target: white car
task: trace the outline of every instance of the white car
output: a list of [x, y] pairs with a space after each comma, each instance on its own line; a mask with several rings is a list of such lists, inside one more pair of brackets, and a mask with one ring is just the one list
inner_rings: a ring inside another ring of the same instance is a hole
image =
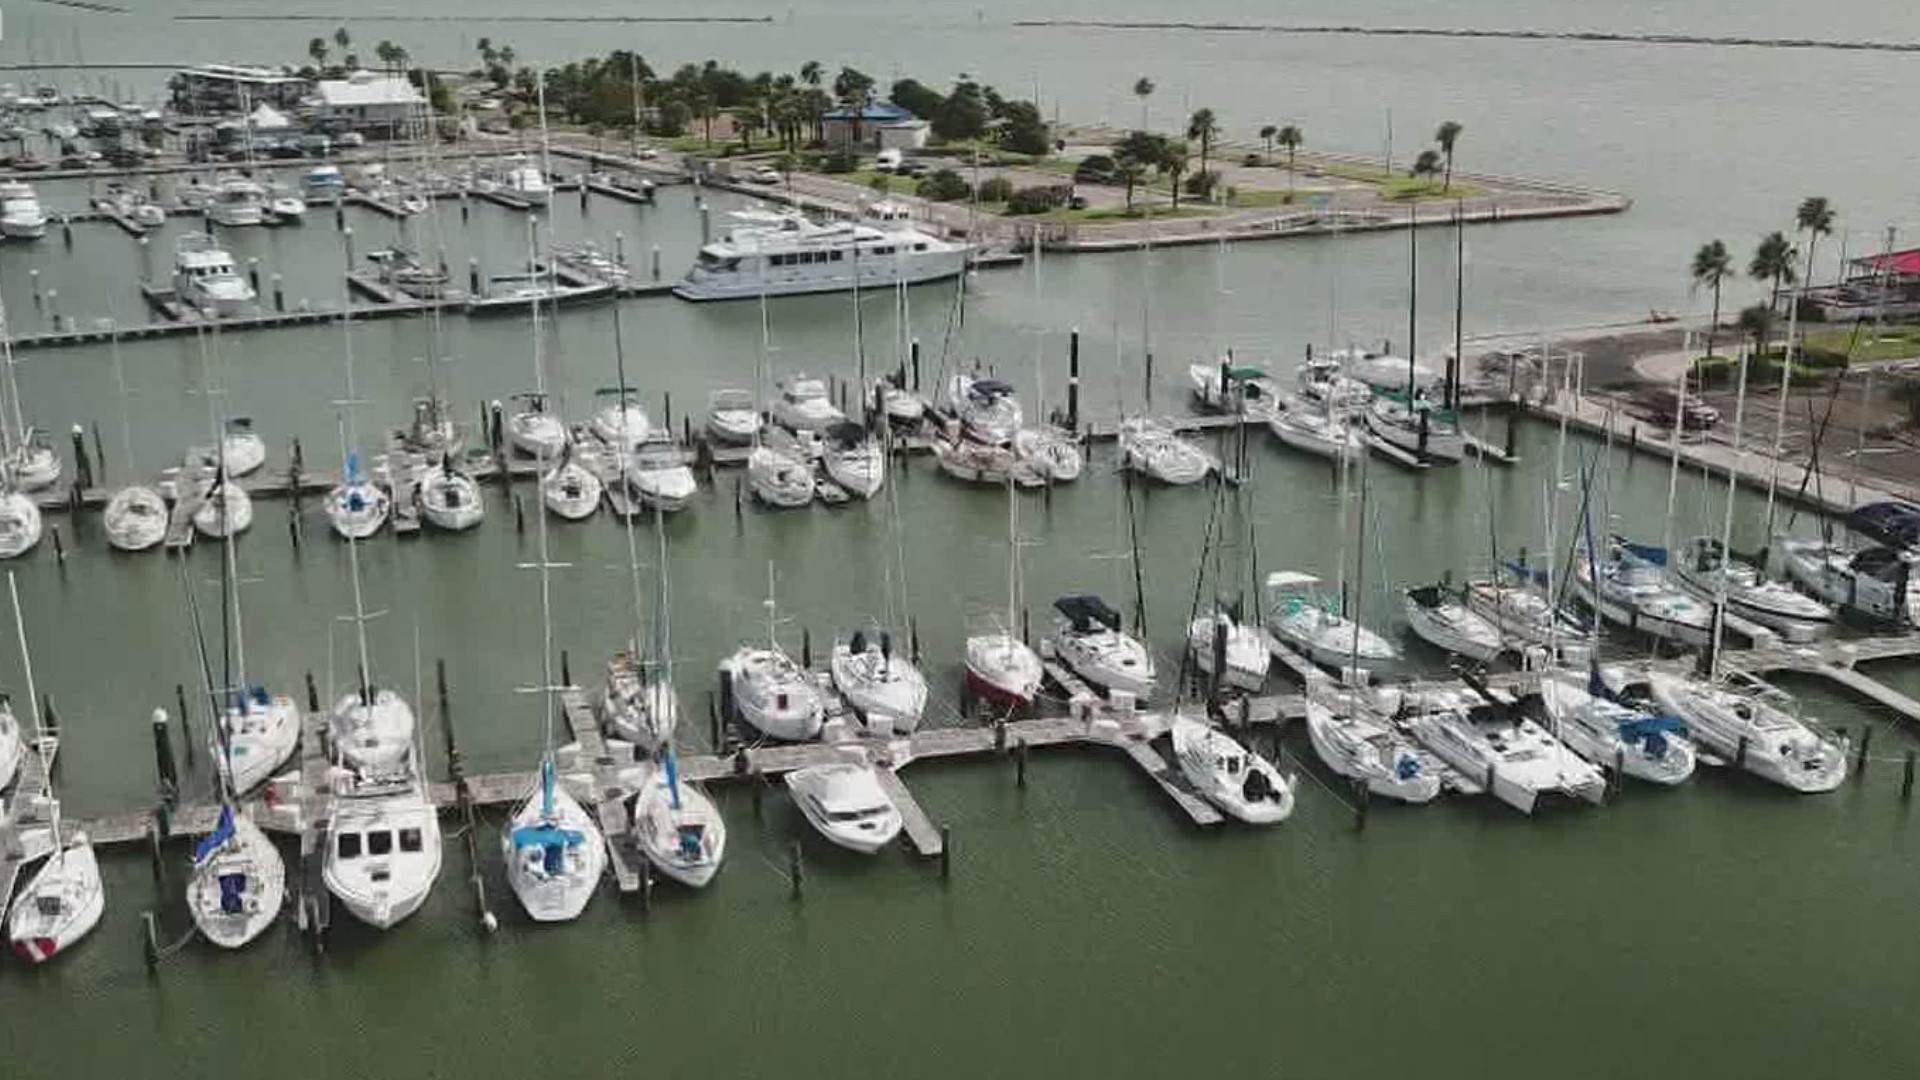
[[782, 181], [782, 176], [778, 171], [770, 167], [761, 167], [751, 172], [747, 177], [749, 182], [766, 185], [776, 185]]

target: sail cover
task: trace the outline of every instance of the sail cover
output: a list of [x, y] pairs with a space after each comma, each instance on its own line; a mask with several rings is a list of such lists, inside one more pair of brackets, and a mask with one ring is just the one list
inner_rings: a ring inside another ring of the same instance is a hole
[[1081, 633], [1091, 632], [1098, 625], [1117, 631], [1121, 624], [1120, 614], [1095, 595], [1073, 595], [1059, 598], [1055, 602], [1055, 609], [1070, 621], [1075, 631]]
[[1853, 509], [1847, 516], [1846, 523], [1849, 528], [1881, 544], [1898, 549], [1920, 547], [1920, 506], [1900, 501], [1884, 501], [1864, 504]]
[[199, 865], [207, 860], [235, 835], [235, 824], [231, 807], [223, 807], [215, 830], [196, 847], [193, 858], [194, 864]]
[[1668, 561], [1668, 551], [1662, 546], [1645, 544], [1619, 539], [1618, 543], [1623, 553], [1630, 558], [1652, 566], [1665, 567]]

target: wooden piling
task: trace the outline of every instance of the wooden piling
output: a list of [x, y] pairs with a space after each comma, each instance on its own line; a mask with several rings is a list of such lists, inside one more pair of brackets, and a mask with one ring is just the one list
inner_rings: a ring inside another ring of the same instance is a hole
[[1016, 786], [1023, 790], [1027, 785], [1027, 765], [1029, 753], [1028, 743], [1023, 739], [1015, 742]]
[[1856, 749], [1854, 768], [1854, 780], [1864, 779], [1874, 727], [1869, 723], [1863, 725], [1860, 740]]
[[307, 698], [308, 711], [315, 713], [319, 711], [320, 705], [317, 687], [313, 673], [309, 670], [305, 672], [304, 679]]
[[940, 829], [941, 841], [940, 868], [942, 880], [949, 880], [951, 875], [951, 859], [954, 848], [951, 836], [951, 825], [943, 824]]
[[64, 542], [60, 526], [56, 523], [50, 527], [49, 532], [54, 549], [56, 559], [58, 563], [64, 564], [66, 557]]
[[561, 683], [565, 686], [571, 687], [573, 683], [570, 672], [570, 658], [568, 650], [562, 649], [560, 653]]
[[761, 817], [763, 808], [763, 795], [766, 784], [765, 778], [756, 771], [751, 776], [749, 783], [753, 813], [756, 818]]
[[1916, 764], [1916, 749], [1910, 746], [1905, 752], [1903, 767], [1903, 777], [1901, 791], [1902, 802], [1911, 801], [1915, 780]]
[[1355, 816], [1354, 821], [1354, 831], [1363, 833], [1366, 828], [1370, 805], [1370, 789], [1365, 781], [1357, 779], [1351, 782]]
[[797, 901], [802, 898], [804, 885], [804, 871], [803, 867], [801, 845], [799, 841], [793, 841], [789, 847], [789, 870], [791, 893], [791, 899]]
[[178, 796], [179, 780], [165, 710], [157, 709], [153, 713], [150, 725], [156, 761], [156, 766], [162, 802], [170, 806]]
[[801, 651], [802, 667], [808, 669], [812, 669], [812, 654], [810, 628], [803, 626]]

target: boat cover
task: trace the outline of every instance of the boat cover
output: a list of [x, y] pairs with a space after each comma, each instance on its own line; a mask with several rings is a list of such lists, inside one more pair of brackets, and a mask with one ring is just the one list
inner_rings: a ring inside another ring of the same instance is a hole
[[1627, 557], [1645, 564], [1660, 567], [1666, 566], [1668, 561], [1668, 552], [1664, 547], [1637, 543], [1620, 538], [1615, 538], [1621, 550]]
[[1900, 501], [1883, 501], [1864, 504], [1853, 509], [1847, 516], [1846, 523], [1850, 529], [1886, 546], [1897, 548], [1920, 548], [1920, 506]]
[[836, 445], [842, 447], [850, 447], [860, 445], [867, 437], [867, 430], [863, 425], [852, 421], [839, 421], [829, 426], [825, 431], [825, 437]]
[[1547, 573], [1543, 570], [1536, 570], [1521, 562], [1510, 561], [1503, 564], [1507, 570], [1524, 581], [1529, 580], [1535, 584], [1544, 586], [1550, 583]]
[[998, 379], [989, 378], [975, 380], [970, 384], [969, 391], [970, 395], [982, 397], [993, 397], [1012, 394], [1015, 388], [1007, 381]]
[[1091, 632], [1097, 624], [1116, 631], [1121, 627], [1121, 615], [1097, 596], [1087, 595], [1073, 595], [1059, 598], [1055, 601], [1054, 608], [1071, 622], [1075, 631], [1081, 633]]
[[1422, 608], [1437, 609], [1445, 603], [1445, 594], [1439, 585], [1426, 585], [1408, 589], [1406, 595]]
[[196, 846], [193, 858], [196, 865], [203, 863], [235, 835], [235, 826], [231, 807], [223, 807], [220, 817], [214, 831]]
[[1648, 756], [1657, 760], [1664, 758], [1669, 745], [1667, 735], [1685, 735], [1688, 729], [1684, 722], [1674, 716], [1647, 716], [1621, 722], [1617, 727], [1621, 740], [1629, 745], [1637, 743], [1642, 744]]

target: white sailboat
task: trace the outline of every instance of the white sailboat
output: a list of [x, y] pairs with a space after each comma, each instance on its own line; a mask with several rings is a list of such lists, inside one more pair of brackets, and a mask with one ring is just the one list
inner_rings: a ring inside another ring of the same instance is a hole
[[244, 476], [256, 471], [264, 464], [266, 453], [265, 441], [253, 428], [252, 419], [245, 417], [233, 417], [227, 419], [217, 434], [218, 446], [197, 447], [191, 453], [192, 463], [210, 469], [223, 465], [230, 476]]
[[1157, 419], [1134, 417], [1120, 422], [1119, 447], [1123, 466], [1159, 482], [1174, 485], [1186, 485], [1199, 482], [1216, 470], [1217, 464], [1205, 451], [1179, 437], [1171, 424]]
[[485, 516], [485, 503], [479, 484], [471, 475], [453, 466], [451, 456], [445, 456], [439, 465], [430, 466], [421, 474], [416, 484], [415, 495], [421, 515], [435, 527], [445, 531], [464, 531], [479, 525]]
[[1502, 639], [1517, 647], [1543, 647], [1560, 638], [1574, 639], [1582, 632], [1581, 624], [1554, 604], [1543, 590], [1544, 575], [1538, 575], [1523, 564], [1509, 563], [1506, 568], [1518, 579], [1511, 583], [1501, 576], [1469, 581], [1463, 588], [1462, 597], [1468, 608], [1495, 626]]
[[[166, 501], [156, 489], [143, 484], [131, 484], [112, 491], [103, 513], [103, 525], [110, 545], [117, 550], [132, 552], [148, 550], [163, 541], [169, 522], [169, 511]], [[127, 475], [134, 476], [136, 467], [133, 457], [130, 414], [127, 405], [127, 392], [116, 332], [110, 339], [122, 431], [122, 445], [125, 449]]]
[[0, 693], [0, 791], [4, 790], [13, 783], [27, 746], [17, 717], [13, 710], [11, 699]]
[[1267, 629], [1281, 643], [1307, 656], [1314, 662], [1336, 670], [1351, 669], [1364, 676], [1371, 676], [1398, 660], [1398, 650], [1383, 637], [1339, 612], [1337, 598], [1318, 596], [1312, 589], [1321, 582], [1317, 576], [1299, 571], [1276, 571], [1266, 577]]
[[1215, 365], [1191, 364], [1188, 369], [1190, 388], [1199, 404], [1210, 411], [1238, 415], [1255, 422], [1271, 417], [1284, 406], [1277, 386], [1264, 370], [1257, 367], [1235, 364], [1230, 354]]
[[1618, 766], [1633, 778], [1669, 786], [1684, 782], [1695, 772], [1697, 755], [1687, 735], [1687, 726], [1670, 716], [1661, 716], [1612, 700], [1598, 683], [1597, 673], [1585, 686], [1578, 675], [1562, 671], [1544, 676], [1539, 687], [1543, 709], [1561, 740], [1578, 754], [1602, 768]]
[[558, 459], [571, 441], [568, 429], [562, 417], [552, 409], [548, 395], [544, 391], [513, 395], [523, 406], [510, 413], [507, 425], [507, 435], [514, 448], [524, 454], [543, 460]]
[[786, 741], [805, 741], [818, 737], [823, 720], [824, 706], [816, 678], [785, 653], [777, 641], [777, 611], [774, 595], [774, 570], [770, 562], [768, 570], [767, 626], [768, 640], [767, 647], [742, 646], [719, 666], [730, 685], [733, 702], [741, 718], [766, 736]]
[[911, 658], [897, 654], [889, 632], [875, 625], [871, 630], [856, 630], [848, 640], [835, 641], [830, 658], [830, 673], [836, 689], [871, 728], [908, 733], [917, 728], [925, 711], [928, 694], [927, 682]]
[[1436, 406], [1424, 396], [1424, 391], [1416, 391], [1410, 399], [1393, 392], [1386, 392], [1375, 398], [1364, 415], [1367, 430], [1375, 438], [1423, 461], [1435, 460], [1458, 462], [1465, 457], [1465, 437], [1457, 416], [1449, 410]]
[[1715, 538], [1697, 537], [1688, 544], [1674, 567], [1679, 582], [1698, 596], [1709, 600], [1724, 586], [1729, 611], [1746, 619], [1777, 631], [1784, 640], [1800, 643], [1816, 640], [1834, 629], [1834, 609], [1780, 581], [1771, 580], [1755, 564], [1728, 555]]
[[604, 495], [603, 483], [595, 473], [573, 457], [570, 452], [564, 451], [562, 459], [541, 477], [542, 498], [548, 510], [564, 520], [576, 521], [588, 519], [597, 511]]
[[252, 500], [248, 492], [223, 473], [217, 473], [204, 485], [199, 501], [192, 514], [192, 523], [199, 533], [213, 539], [226, 539], [244, 532], [250, 527], [253, 514]]
[[1095, 595], [1074, 595], [1057, 598], [1054, 606], [1059, 615], [1052, 640], [1055, 655], [1079, 677], [1103, 691], [1131, 693], [1137, 701], [1145, 701], [1153, 695], [1157, 679], [1155, 662], [1143, 643], [1123, 630], [1120, 614]]
[[1267, 419], [1268, 428], [1284, 445], [1318, 456], [1338, 461], [1356, 462], [1365, 453], [1366, 445], [1363, 433], [1347, 417], [1297, 399], [1291, 399]]
[[887, 460], [878, 438], [863, 425], [849, 421], [830, 426], [823, 434], [822, 467], [828, 478], [852, 495], [861, 498], [870, 498], [879, 492], [885, 481], [887, 473]]
[[273, 923], [284, 903], [286, 888], [284, 859], [271, 840], [245, 812], [224, 804], [215, 830], [196, 846], [186, 890], [187, 907], [199, 932], [214, 944], [227, 949], [237, 949], [253, 941]]
[[1438, 796], [1442, 788], [1441, 771], [1421, 754], [1415, 744], [1388, 719], [1377, 715], [1350, 692], [1328, 696], [1309, 691], [1305, 717], [1312, 746], [1326, 767], [1347, 781], [1365, 784], [1371, 794], [1410, 804], [1425, 804]]
[[1172, 722], [1170, 735], [1176, 762], [1187, 780], [1202, 797], [1244, 824], [1267, 825], [1283, 822], [1292, 812], [1295, 804], [1294, 783], [1267, 760], [1245, 747], [1229, 735], [1209, 725], [1176, 713]]
[[1256, 625], [1239, 623], [1226, 609], [1216, 609], [1215, 613], [1192, 620], [1188, 629], [1188, 647], [1198, 670], [1210, 679], [1215, 673], [1215, 653], [1219, 652], [1223, 660], [1222, 684], [1254, 694], [1264, 687], [1271, 662], [1271, 655], [1261, 628]]
[[629, 453], [638, 448], [652, 436], [653, 430], [649, 416], [633, 390], [624, 388], [601, 388], [595, 394], [605, 402], [595, 412], [590, 422], [590, 428], [596, 437], [622, 453]]
[[1519, 716], [1513, 707], [1476, 700], [1463, 692], [1448, 691], [1415, 700], [1407, 728], [1422, 745], [1489, 794], [1528, 815], [1546, 802], [1574, 799], [1597, 805], [1605, 799], [1605, 776], [1533, 720]]
[[1014, 458], [1029, 471], [1037, 473], [1040, 482], [1066, 483], [1076, 480], [1083, 470], [1085, 457], [1078, 438], [1060, 427], [1048, 426], [1021, 428], [1014, 436], [1012, 446]]
[[670, 747], [659, 766], [645, 766], [644, 778], [630, 806], [635, 842], [654, 868], [679, 883], [696, 889], [706, 886], [717, 873], [725, 853], [726, 833], [725, 821], [709, 797], [697, 786], [683, 782], [679, 777], [677, 759]]
[[876, 766], [864, 763], [839, 762], [806, 767], [788, 772], [783, 779], [797, 808], [823, 837], [843, 848], [863, 854], [874, 855], [897, 838], [904, 826], [903, 816], [876, 776]]
[[1433, 584], [1408, 588], [1404, 593], [1404, 612], [1410, 627], [1416, 635], [1438, 649], [1484, 663], [1490, 663], [1506, 650], [1508, 644], [1496, 624], [1473, 609], [1455, 591], [1445, 584]]
[[750, 452], [747, 467], [749, 486], [756, 499], [770, 507], [791, 509], [810, 505], [815, 495], [816, 482], [814, 466], [791, 440], [766, 441], [763, 436], [763, 441]]
[[1693, 646], [1705, 645], [1712, 630], [1712, 610], [1708, 604], [1671, 582], [1666, 571], [1668, 554], [1666, 548], [1634, 543], [1616, 535], [1609, 538], [1604, 556], [1596, 556], [1585, 546], [1575, 555], [1572, 578], [1574, 592], [1592, 609], [1610, 622], [1654, 636]]
[[967, 687], [970, 691], [998, 707], [1010, 710], [1026, 709], [1036, 700], [1045, 675], [1039, 656], [1014, 632], [1018, 617], [1020, 586], [1017, 501], [1011, 480], [1005, 480], [1008, 509], [1008, 553], [1007, 606], [998, 624], [982, 632], [970, 633], [964, 646]]
[[1800, 793], [1819, 793], [1835, 790], [1847, 775], [1847, 743], [1803, 720], [1789, 695], [1752, 678], [1726, 677], [1715, 683], [1661, 672], [1649, 677], [1653, 696], [1660, 706], [1685, 720], [1698, 743], [1724, 761]]

